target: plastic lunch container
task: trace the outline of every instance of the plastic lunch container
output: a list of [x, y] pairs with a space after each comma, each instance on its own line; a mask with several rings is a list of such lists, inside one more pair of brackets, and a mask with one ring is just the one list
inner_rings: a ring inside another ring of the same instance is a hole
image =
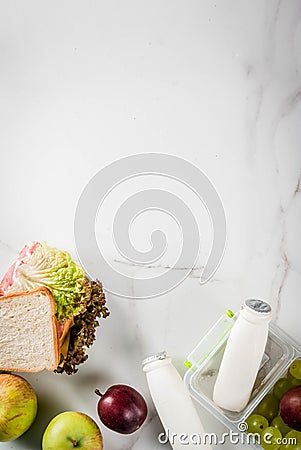
[[[253, 411], [265, 395], [271, 391], [276, 381], [280, 378], [286, 376], [289, 367], [293, 360], [301, 357], [301, 348], [298, 343], [273, 322], [270, 325], [268, 339], [265, 351], [249, 402], [245, 408], [240, 412], [233, 412], [225, 410], [216, 405], [212, 399], [214, 386], [226, 343], [232, 327], [238, 315], [228, 310], [215, 324], [188, 356], [185, 365], [188, 369], [184, 377], [184, 381], [192, 397], [204, 407], [218, 419], [227, 427], [235, 433], [243, 431], [242, 424]], [[260, 445], [250, 441], [250, 447], [257, 449], [263, 449]]]

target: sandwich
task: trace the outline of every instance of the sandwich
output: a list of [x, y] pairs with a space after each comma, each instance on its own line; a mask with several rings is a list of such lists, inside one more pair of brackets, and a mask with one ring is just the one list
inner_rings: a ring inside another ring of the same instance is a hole
[[96, 337], [96, 329], [99, 324], [99, 319], [106, 318], [109, 314], [101, 282], [97, 280], [90, 280], [83, 269], [73, 261], [69, 253], [48, 246], [46, 242], [33, 242], [24, 246], [15, 261], [4, 276], [0, 284], [0, 370], [20, 372], [38, 372], [46, 369], [58, 373], [75, 374], [78, 370], [78, 366], [86, 361], [88, 357], [86, 349], [92, 345]]

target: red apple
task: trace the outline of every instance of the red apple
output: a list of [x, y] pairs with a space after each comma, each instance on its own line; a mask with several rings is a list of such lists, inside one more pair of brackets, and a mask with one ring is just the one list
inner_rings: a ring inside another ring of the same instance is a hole
[[95, 393], [101, 397], [98, 403], [98, 414], [100, 419], [105, 426], [114, 431], [123, 434], [129, 434], [134, 432], [140, 428], [145, 420], [147, 415], [147, 406], [145, 401], [141, 394], [133, 388], [127, 385], [118, 384], [112, 386], [103, 394], [96, 388]]

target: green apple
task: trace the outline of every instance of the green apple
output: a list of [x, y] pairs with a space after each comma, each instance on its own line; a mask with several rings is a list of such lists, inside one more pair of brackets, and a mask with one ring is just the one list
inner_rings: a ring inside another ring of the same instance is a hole
[[22, 377], [8, 373], [0, 373], [0, 442], [4, 442], [14, 440], [21, 436], [26, 431], [27, 431], [34, 421], [37, 411], [37, 397], [31, 385]]
[[66, 411], [55, 416], [48, 424], [44, 432], [42, 440], [42, 450], [67, 450], [75, 448], [89, 450], [102, 450], [103, 446], [101, 432], [98, 426], [90, 416], [80, 412]]

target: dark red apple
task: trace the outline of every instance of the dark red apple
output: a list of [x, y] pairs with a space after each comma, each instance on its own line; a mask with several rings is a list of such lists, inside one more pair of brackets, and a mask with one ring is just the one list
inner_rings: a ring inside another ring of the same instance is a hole
[[301, 386], [297, 386], [292, 388], [285, 393], [282, 398], [280, 402], [280, 414], [285, 424], [286, 424], [291, 428], [298, 431], [301, 431]]
[[105, 426], [114, 431], [123, 434], [129, 434], [134, 432], [139, 429], [145, 420], [147, 415], [147, 406], [145, 400], [139, 392], [133, 388], [127, 385], [118, 384], [112, 386], [103, 394], [96, 388], [95, 393], [101, 397], [98, 403], [98, 414], [100, 419]]

